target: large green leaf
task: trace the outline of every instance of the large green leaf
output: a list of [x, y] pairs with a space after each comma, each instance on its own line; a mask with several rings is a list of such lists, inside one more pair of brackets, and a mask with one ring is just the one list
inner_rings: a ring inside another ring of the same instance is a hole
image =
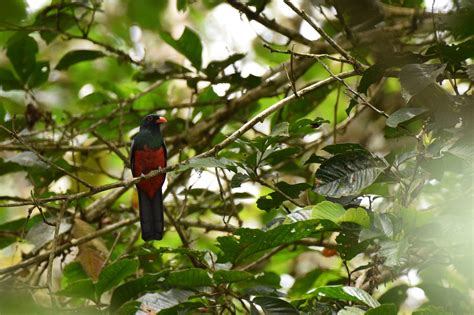
[[144, 0], [138, 1], [128, 1], [126, 10], [128, 17], [132, 23], [136, 24], [144, 28], [151, 29], [161, 29], [162, 25], [163, 16], [168, 6], [168, 1]]
[[12, 22], [15, 24], [19, 24], [22, 19], [26, 17], [27, 13], [26, 8], [26, 1], [20, 0], [2, 0], [0, 3], [0, 20], [4, 22]]
[[106, 55], [102, 51], [94, 50], [75, 50], [67, 53], [61, 58], [56, 67], [57, 70], [64, 70], [75, 64], [85, 61], [93, 60], [102, 57]]
[[364, 208], [360, 207], [356, 208], [351, 208], [346, 211], [341, 217], [339, 217], [336, 223], [350, 222], [355, 223], [366, 228], [370, 227], [370, 218], [367, 212]]
[[242, 281], [251, 279], [254, 277], [253, 274], [245, 271], [231, 270], [218, 270], [213, 274], [213, 278], [216, 284], [229, 283], [239, 282]]
[[180, 38], [176, 41], [168, 32], [160, 32], [160, 36], [162, 39], [164, 41], [186, 57], [192, 64], [196, 69], [200, 69], [202, 64], [202, 44], [200, 39], [198, 35], [194, 31], [187, 27], [186, 27]]
[[110, 307], [111, 311], [118, 309], [121, 305], [130, 300], [134, 298], [137, 298], [140, 294], [158, 289], [164, 286], [164, 282], [159, 279], [164, 279], [168, 276], [168, 271], [164, 271], [156, 274], [146, 274], [138, 278], [124, 283], [116, 288], [113, 292], [112, 297], [110, 303]]
[[84, 280], [79, 280], [70, 284], [64, 289], [56, 293], [58, 295], [71, 297], [86, 298], [91, 300], [95, 300], [96, 296], [95, 295], [95, 288], [94, 284], [91, 279], [82, 279]]
[[49, 76], [50, 70], [50, 66], [48, 61], [42, 61], [36, 63], [35, 68], [28, 81], [28, 87], [33, 88], [41, 85], [47, 81]]
[[206, 270], [197, 268], [191, 268], [189, 269], [181, 270], [179, 271], [171, 272], [166, 279], [166, 283], [173, 287], [184, 288], [192, 288], [208, 286], [212, 286], [213, 282], [209, 274]]
[[22, 85], [10, 70], [0, 68], [0, 87], [5, 91], [14, 90], [18, 90], [22, 89]]
[[119, 284], [128, 276], [135, 273], [138, 267], [138, 261], [134, 259], [124, 259], [113, 263], [105, 267], [101, 272], [99, 276], [98, 280], [96, 284], [96, 294], [98, 298], [105, 292], [113, 288]]
[[35, 40], [31, 37], [22, 33], [17, 33], [9, 39], [7, 47], [7, 55], [15, 70], [22, 82], [26, 82], [28, 78], [33, 72], [35, 70], [36, 62], [36, 54], [38, 51], [38, 46]]
[[308, 236], [315, 232], [316, 222], [312, 221], [302, 221], [293, 223], [281, 225], [267, 231], [263, 231], [259, 229], [242, 228], [237, 230], [233, 236], [218, 237], [218, 246], [222, 252], [218, 260], [220, 262], [229, 262], [238, 263], [255, 254], [281, 245], [290, 243]]
[[324, 201], [320, 203], [319, 203], [313, 207], [312, 212], [312, 218], [317, 219], [329, 220], [334, 222], [338, 222], [339, 218], [343, 216], [345, 212], [345, 209], [340, 205], [339, 204], [328, 201]]
[[286, 314], [290, 315], [291, 314], [296, 314], [294, 315], [300, 314], [296, 308], [289, 303], [281, 299], [275, 297], [267, 296], [259, 296], [261, 297], [256, 297], [251, 301], [256, 304], [257, 304], [264, 310], [265, 314], [270, 315]]
[[369, 315], [397, 315], [398, 313], [398, 307], [394, 304], [385, 304], [369, 310], [364, 314]]
[[361, 151], [347, 152], [339, 154], [329, 159], [322, 163], [316, 173], [316, 186], [314, 191], [322, 195], [336, 198], [358, 194], [366, 187], [372, 184], [387, 166], [384, 162], [368, 153]]

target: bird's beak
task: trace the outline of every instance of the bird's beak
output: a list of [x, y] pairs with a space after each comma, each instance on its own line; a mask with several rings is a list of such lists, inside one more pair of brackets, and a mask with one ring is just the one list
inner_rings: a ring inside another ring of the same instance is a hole
[[157, 124], [164, 123], [168, 122], [166, 121], [168, 120], [164, 117], [161, 117], [155, 121]]

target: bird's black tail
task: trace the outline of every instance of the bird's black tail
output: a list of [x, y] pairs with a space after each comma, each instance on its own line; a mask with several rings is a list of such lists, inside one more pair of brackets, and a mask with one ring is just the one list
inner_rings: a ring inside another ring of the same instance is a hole
[[163, 204], [162, 191], [160, 190], [156, 193], [153, 199], [149, 198], [147, 194], [139, 189], [138, 188], [139, 200], [140, 218], [142, 234], [142, 238], [144, 241], [155, 240], [161, 240], [163, 237], [164, 224], [163, 209]]

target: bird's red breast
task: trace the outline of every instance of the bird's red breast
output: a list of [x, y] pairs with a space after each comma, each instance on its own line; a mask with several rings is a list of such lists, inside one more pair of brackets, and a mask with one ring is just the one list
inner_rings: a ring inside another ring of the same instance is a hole
[[[153, 170], [166, 167], [166, 160], [163, 146], [158, 149], [151, 149], [145, 145], [143, 149], [134, 151], [134, 157], [133, 174], [136, 178], [142, 174], [146, 174]], [[150, 198], [153, 198], [156, 193], [162, 186], [165, 180], [165, 174], [161, 174], [142, 181], [138, 185], [139, 189], [143, 190]]]

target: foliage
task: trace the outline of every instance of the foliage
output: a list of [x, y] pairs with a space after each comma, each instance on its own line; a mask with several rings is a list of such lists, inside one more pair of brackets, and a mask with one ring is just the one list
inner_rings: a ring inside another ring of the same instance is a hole
[[[0, 314], [43, 314], [77, 312], [84, 314], [134, 314], [241, 313], [262, 314], [467, 314], [472, 309], [473, 267], [473, 98], [474, 40], [471, 27], [474, 8], [472, 1], [453, 1], [450, 7], [435, 14], [421, 1], [271, 1], [203, 0], [151, 1], [54, 0], [35, 10], [31, 2], [7, 0], [0, 4], [0, 158]], [[128, 161], [130, 143], [144, 115], [157, 112], [169, 121], [162, 129], [168, 149], [165, 238], [161, 241], [144, 242], [139, 239], [137, 200]]]

